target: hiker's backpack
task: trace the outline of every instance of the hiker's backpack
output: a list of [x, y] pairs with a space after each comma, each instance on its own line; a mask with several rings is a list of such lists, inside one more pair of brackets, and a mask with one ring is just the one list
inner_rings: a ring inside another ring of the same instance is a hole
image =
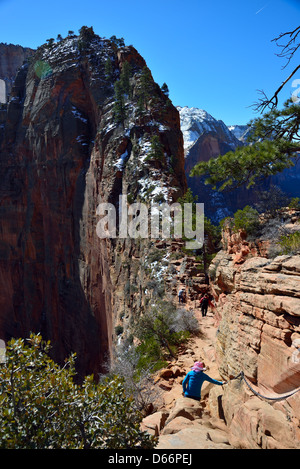
[[209, 302], [208, 298], [203, 298], [202, 303], [201, 301], [201, 305], [205, 307], [208, 306], [208, 302]]

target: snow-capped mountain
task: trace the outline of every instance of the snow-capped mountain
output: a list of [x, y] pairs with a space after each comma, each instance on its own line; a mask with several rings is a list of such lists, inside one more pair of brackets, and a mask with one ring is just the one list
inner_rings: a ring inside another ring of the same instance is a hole
[[245, 143], [247, 138], [249, 134], [250, 127], [247, 125], [232, 125], [228, 126], [228, 128], [235, 136], [237, 139]]
[[181, 126], [182, 134], [183, 132], [185, 154], [187, 154], [188, 150], [195, 144], [199, 137], [206, 133], [215, 133], [230, 146], [235, 149], [240, 143], [234, 134], [228, 128], [222, 120], [217, 120], [204, 110], [193, 107], [190, 108], [186, 106], [183, 107], [177, 106], [180, 116]]
[[185, 171], [188, 184], [194, 195], [198, 197], [199, 202], [204, 203], [206, 215], [214, 221], [218, 222], [223, 218], [233, 213], [233, 209], [231, 201], [224, 194], [216, 192], [210, 187], [204, 184], [204, 177], [190, 177], [190, 172], [193, 167], [201, 161], [207, 161], [210, 159], [234, 150], [243, 144], [228, 128], [222, 120], [217, 120], [203, 109], [176, 106], [180, 116], [181, 126], [181, 130], [183, 134], [185, 159]]
[[228, 192], [216, 192], [210, 185], [206, 185], [204, 176], [190, 176], [191, 169], [200, 162], [209, 160], [225, 154], [230, 151], [234, 151], [240, 146], [248, 145], [247, 138], [251, 131], [250, 126], [244, 125], [234, 125], [226, 126], [222, 120], [217, 120], [204, 110], [193, 107], [184, 107], [176, 106], [180, 116], [181, 126], [181, 130], [183, 134], [185, 159], [185, 172], [188, 186], [192, 191], [194, 195], [198, 197], [198, 201], [204, 203], [205, 209], [205, 213], [212, 221], [218, 223], [224, 216], [233, 215], [236, 210], [256, 203], [259, 190], [267, 190], [272, 184], [278, 186], [291, 197], [298, 197], [299, 193], [299, 169], [287, 169], [280, 173], [261, 182], [256, 184], [254, 188], [241, 187]]

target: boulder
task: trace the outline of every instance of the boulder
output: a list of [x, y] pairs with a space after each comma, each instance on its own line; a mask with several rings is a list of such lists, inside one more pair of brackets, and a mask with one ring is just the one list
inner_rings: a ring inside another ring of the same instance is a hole
[[183, 417], [186, 419], [193, 420], [200, 417], [202, 413], [202, 408], [199, 402], [195, 400], [186, 397], [182, 397], [177, 399], [167, 419], [166, 424], [167, 425], [174, 419], [178, 417]]
[[195, 426], [191, 427], [189, 426], [174, 434], [164, 435], [160, 435], [157, 447], [156, 445], [156, 449], [160, 450], [165, 449], [169, 450], [192, 449], [231, 449], [230, 445], [223, 442], [216, 442], [212, 441], [207, 428], [200, 425], [196, 427]]
[[169, 414], [165, 411], [159, 411], [148, 416], [143, 419], [141, 425], [141, 429], [142, 431], [146, 431], [150, 434], [154, 436], [158, 436], [163, 428], [164, 428], [165, 423]]
[[190, 419], [183, 416], [178, 416], [174, 418], [172, 419], [174, 420], [169, 421], [162, 431], [160, 435], [165, 435], [172, 434], [176, 433], [180, 431], [185, 427], [193, 425], [193, 421]]

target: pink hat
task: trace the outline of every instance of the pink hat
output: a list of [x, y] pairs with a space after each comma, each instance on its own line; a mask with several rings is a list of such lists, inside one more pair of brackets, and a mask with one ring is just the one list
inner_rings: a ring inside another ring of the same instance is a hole
[[199, 362], [195, 362], [192, 368], [192, 370], [197, 371], [195, 372], [199, 371], [203, 371], [207, 369], [205, 368], [203, 363]]

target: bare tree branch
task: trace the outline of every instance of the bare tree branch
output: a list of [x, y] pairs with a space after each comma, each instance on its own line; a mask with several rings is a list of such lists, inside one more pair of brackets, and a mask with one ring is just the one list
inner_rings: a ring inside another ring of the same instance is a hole
[[263, 98], [253, 105], [253, 107], [255, 111], [263, 113], [266, 109], [267, 108], [272, 109], [278, 106], [278, 96], [281, 91], [286, 84], [295, 74], [300, 68], [300, 63], [292, 72], [286, 80], [284, 80], [277, 90], [275, 92], [273, 96], [269, 99], [266, 95], [263, 90], [259, 90], [260, 93], [263, 94]]
[[[272, 40], [272, 42], [276, 42], [276, 45], [282, 49], [280, 53], [276, 54], [278, 57], [287, 58], [287, 63], [282, 67], [283, 69], [287, 67], [294, 55], [300, 47], [300, 42], [298, 36], [300, 33], [300, 26], [294, 29], [294, 30], [282, 33], [277, 37]], [[268, 98], [263, 91], [259, 91], [264, 97], [260, 99], [252, 106], [256, 112], [260, 112], [263, 113], [267, 108], [272, 109], [278, 106], [278, 96], [279, 94], [287, 83], [295, 74], [300, 68], [299, 64], [282, 83], [275, 92], [271, 98]], [[288, 41], [284, 44], [278, 43], [283, 39]]]
[[[275, 54], [279, 57], [282, 57], [287, 59], [287, 63], [281, 68], [286, 68], [289, 63], [297, 50], [300, 46], [300, 43], [296, 44], [295, 43], [297, 38], [300, 33], [300, 26], [299, 26], [292, 31], [290, 31], [285, 33], [281, 33], [278, 37], [272, 40], [272, 42], [276, 42], [277, 46], [282, 48], [282, 50], [279, 54]], [[282, 38], [286, 38], [286, 36], [290, 38], [288, 42], [285, 44], [280, 44], [278, 43]]]

